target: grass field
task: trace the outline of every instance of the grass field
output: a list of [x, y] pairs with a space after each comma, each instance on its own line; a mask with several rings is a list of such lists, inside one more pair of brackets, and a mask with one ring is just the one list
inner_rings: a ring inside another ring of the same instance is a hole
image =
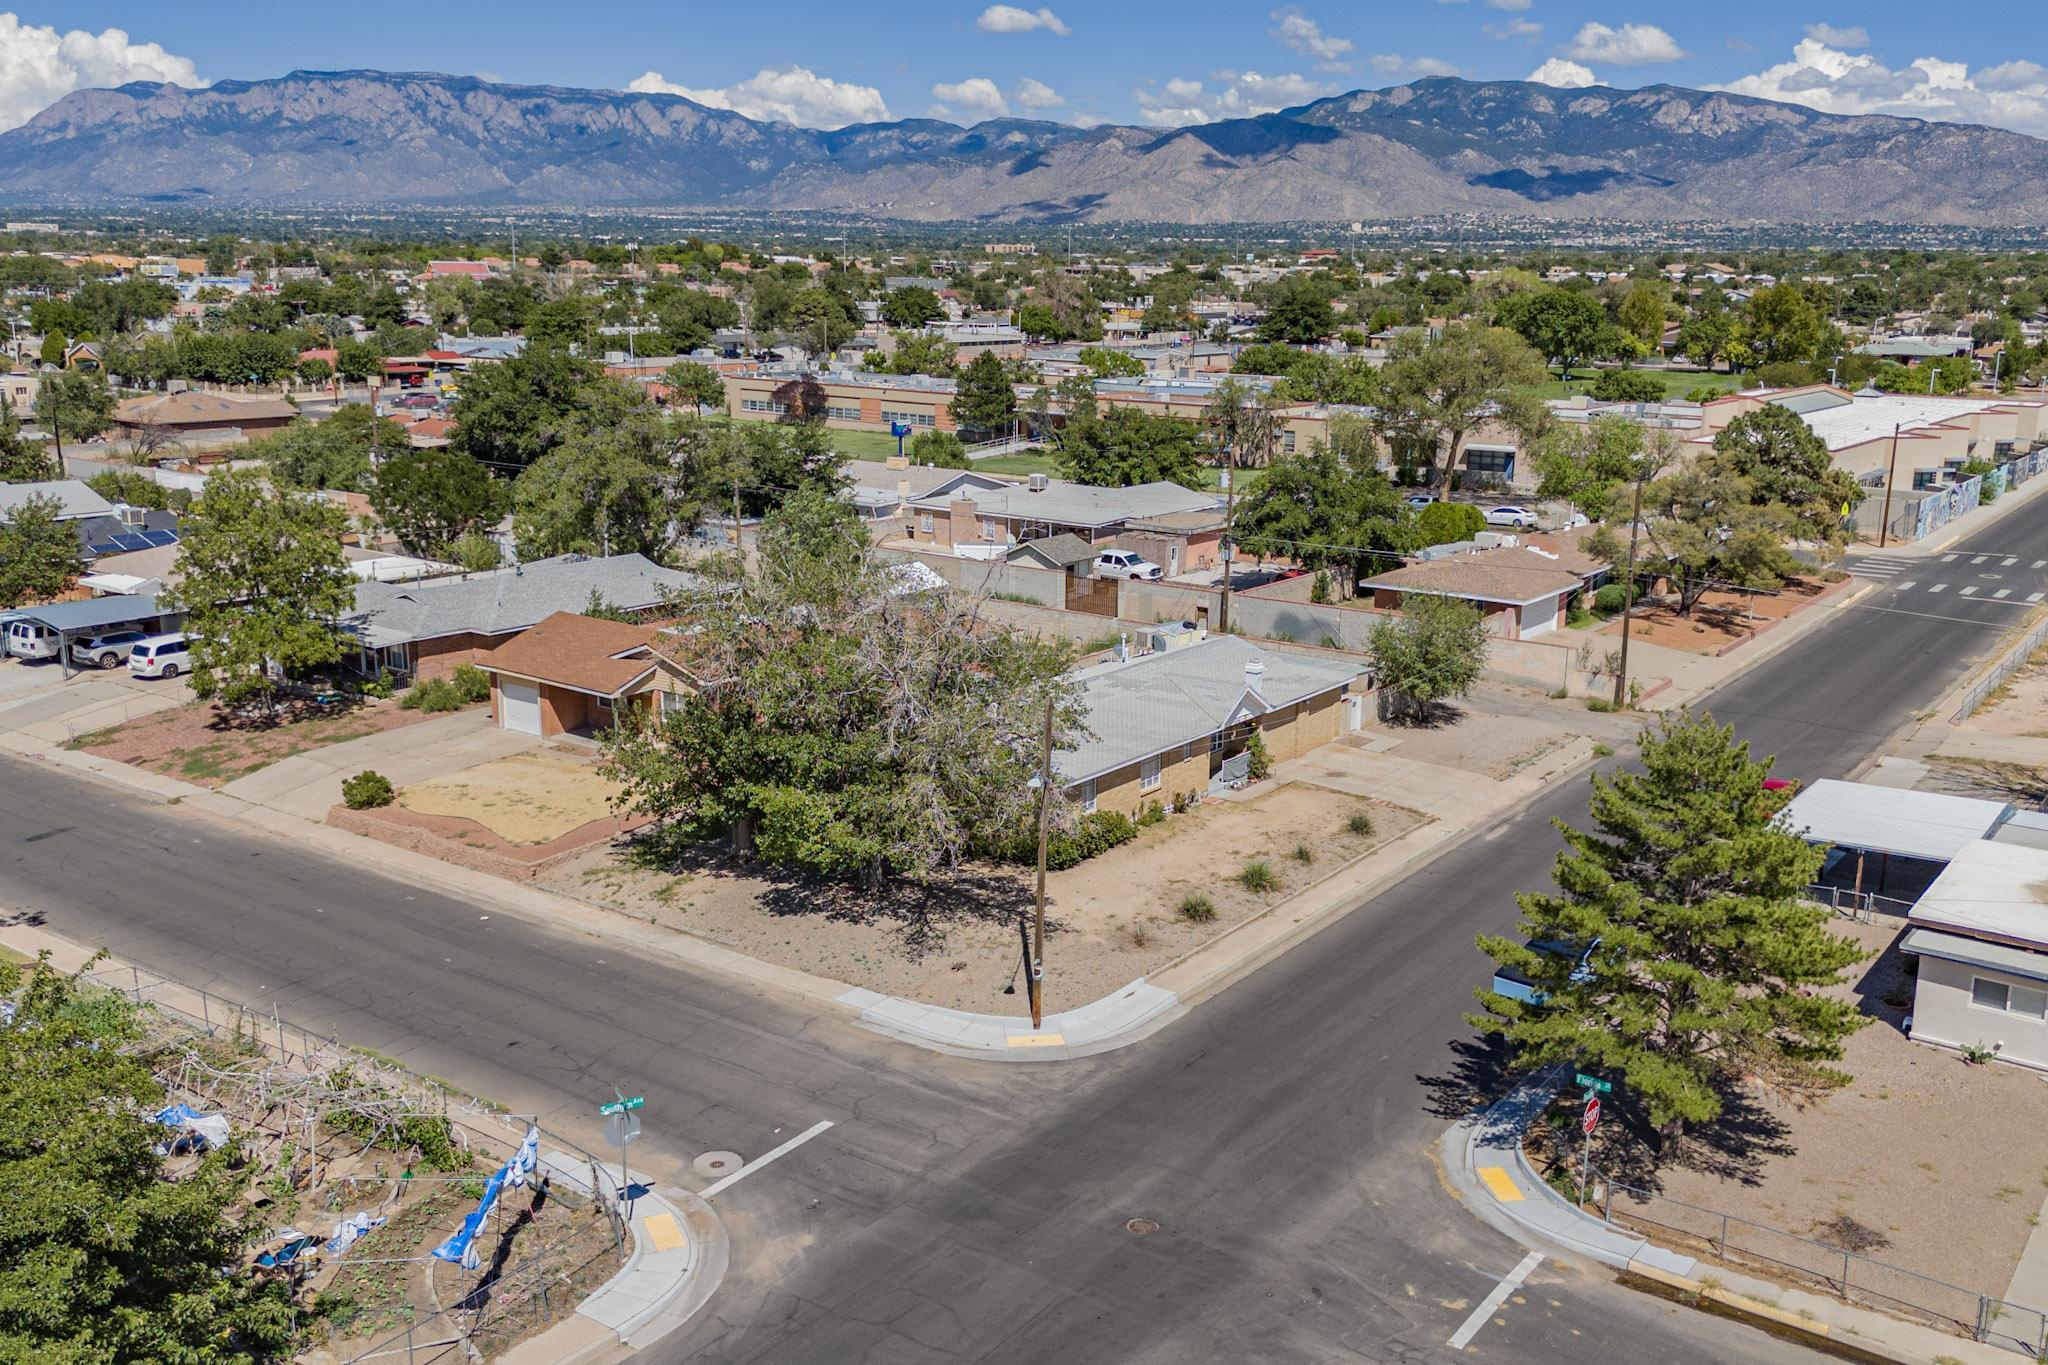
[[[1741, 385], [1742, 375], [1688, 371], [1665, 371], [1644, 369], [1635, 372], [1662, 384], [1666, 400], [1684, 400], [1687, 394], [1697, 389], [1710, 388], [1717, 393], [1732, 392]], [[1569, 384], [1557, 379], [1534, 389], [1535, 395], [1545, 399], [1563, 398], [1587, 392], [1597, 377], [1597, 373], [1589, 370], [1576, 370]]]
[[894, 437], [882, 432], [857, 431], [833, 429], [830, 434], [834, 448], [850, 458], [878, 461], [894, 456], [897, 450], [897, 443]]

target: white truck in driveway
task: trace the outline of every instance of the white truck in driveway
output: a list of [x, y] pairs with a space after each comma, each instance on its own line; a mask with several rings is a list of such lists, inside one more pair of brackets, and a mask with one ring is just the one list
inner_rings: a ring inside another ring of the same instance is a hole
[[1134, 552], [1113, 550], [1101, 553], [1093, 564], [1094, 577], [1105, 579], [1128, 579], [1144, 581], [1156, 581], [1163, 578], [1164, 569]]

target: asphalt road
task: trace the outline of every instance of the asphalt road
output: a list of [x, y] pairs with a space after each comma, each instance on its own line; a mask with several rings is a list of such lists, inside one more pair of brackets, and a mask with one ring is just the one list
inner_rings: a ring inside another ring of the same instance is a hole
[[[719, 1198], [735, 1261], [706, 1313], [648, 1354], [660, 1361], [1401, 1361], [1449, 1358], [1446, 1340], [1523, 1251], [1466, 1214], [1442, 1188], [1429, 1153], [1444, 1125], [1497, 1077], [1461, 1018], [1488, 969], [1472, 935], [1512, 925], [1512, 892], [1543, 883], [1558, 842], [1548, 820], [1583, 816], [1585, 790], [1573, 783], [1475, 837], [1136, 1048], [1073, 1064], [1000, 1068], [928, 1054], [881, 1040], [799, 1004], [594, 939], [561, 933], [35, 766], [0, 760], [0, 854], [8, 905], [168, 975], [256, 1001], [579, 1132], [614, 1084], [645, 1094], [655, 1169], [717, 1147], [755, 1156], [823, 1118], [837, 1126]], [[1713, 711], [1800, 778], [1846, 773], [1951, 683], [2022, 609], [1950, 590], [1927, 611], [1929, 571], [1909, 590], [1887, 582], [1711, 699]], [[1613, 1287], [1599, 1271], [1543, 1263], [1464, 1354], [1514, 1362], [1790, 1360], [1805, 1354], [1752, 1331]], [[2016, 558], [2010, 586], [2048, 592], [2048, 511], [2026, 508], [1981, 536]]]

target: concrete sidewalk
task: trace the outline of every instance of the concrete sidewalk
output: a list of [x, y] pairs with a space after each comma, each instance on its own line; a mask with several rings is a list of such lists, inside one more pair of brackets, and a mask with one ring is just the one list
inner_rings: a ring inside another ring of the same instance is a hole
[[1937, 529], [1923, 541], [1903, 544], [1893, 541], [1880, 550], [1874, 542], [1851, 544], [1847, 553], [1854, 557], [1880, 555], [1886, 558], [1922, 558], [1945, 551], [1957, 541], [1993, 526], [2019, 507], [2027, 504], [2048, 487], [2048, 477], [2037, 476], [2016, 490], [2006, 492], [1988, 507], [1982, 505], [1959, 520]]
[[1495, 1104], [1451, 1127], [1440, 1141], [1439, 1156], [1447, 1184], [1478, 1218], [1532, 1249], [1554, 1256], [1591, 1259], [1621, 1271], [1621, 1281], [1723, 1316], [1734, 1316], [1779, 1336], [1803, 1341], [1824, 1352], [1906, 1365], [1984, 1365], [2015, 1360], [2014, 1352], [1779, 1282], [1754, 1277], [1671, 1250], [1575, 1206], [1542, 1180], [1523, 1153], [1522, 1136], [1555, 1096], [1569, 1069], [1560, 1065], [1526, 1080]]

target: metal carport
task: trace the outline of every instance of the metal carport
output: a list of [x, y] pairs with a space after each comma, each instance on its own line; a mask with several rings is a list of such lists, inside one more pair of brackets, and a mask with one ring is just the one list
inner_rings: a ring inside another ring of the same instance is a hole
[[18, 618], [36, 621], [59, 635], [59, 661], [67, 678], [73, 670], [69, 650], [74, 640], [106, 633], [118, 627], [138, 627], [154, 632], [176, 629], [183, 618], [181, 612], [160, 608], [156, 594], [131, 596], [107, 596], [27, 608], [19, 612]]
[[2003, 802], [1821, 778], [1807, 786], [1790, 801], [1778, 817], [1780, 825], [1811, 843], [1845, 850], [1856, 854], [1855, 892], [1864, 890], [1865, 859], [1870, 852], [1881, 855], [1880, 886], [1892, 857], [1945, 866], [1964, 848], [1987, 838], [2012, 815], [2012, 805]]

